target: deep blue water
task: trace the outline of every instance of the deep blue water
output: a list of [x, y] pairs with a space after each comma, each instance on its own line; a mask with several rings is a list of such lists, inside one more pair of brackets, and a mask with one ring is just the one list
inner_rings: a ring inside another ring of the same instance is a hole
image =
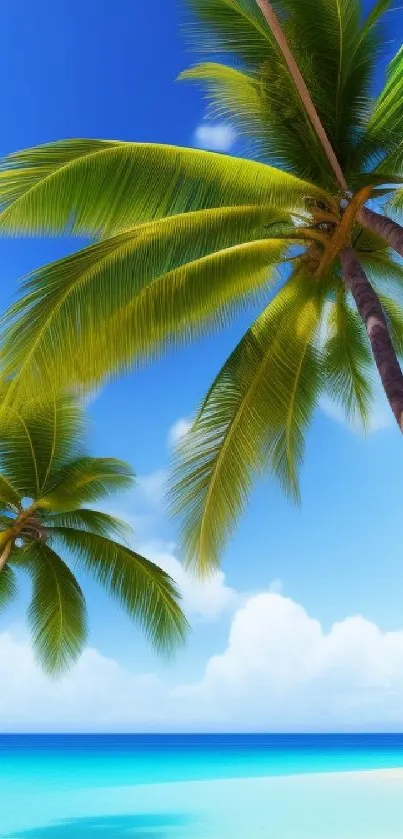
[[120, 837], [186, 837], [190, 839], [203, 837], [247, 839], [253, 826], [253, 839], [261, 837], [311, 839], [345, 839], [349, 836], [382, 839], [403, 837], [403, 783], [398, 772], [390, 776], [366, 771], [403, 768], [403, 734], [245, 735], [0, 735], [0, 839], [114, 839]]

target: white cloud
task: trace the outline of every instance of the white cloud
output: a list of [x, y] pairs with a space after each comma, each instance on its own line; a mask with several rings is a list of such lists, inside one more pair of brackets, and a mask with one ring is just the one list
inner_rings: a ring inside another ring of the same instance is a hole
[[209, 659], [199, 683], [171, 686], [155, 675], [134, 673], [89, 648], [72, 672], [59, 682], [49, 681], [37, 668], [27, 641], [8, 632], [0, 634], [0, 717], [3, 729], [128, 730], [197, 730], [334, 730], [347, 729], [400, 730], [403, 723], [403, 630], [385, 633], [375, 624], [358, 615], [336, 622], [328, 632], [297, 603], [279, 594], [266, 592], [248, 598], [237, 610], [232, 621], [226, 650]]
[[232, 725], [239, 728], [272, 729], [325, 729], [401, 727], [403, 720], [403, 631], [384, 633], [374, 624], [358, 615], [334, 624], [329, 632], [325, 633], [319, 622], [311, 618], [299, 604], [278, 594], [264, 593], [250, 598], [237, 612], [232, 622], [227, 649], [223, 654], [215, 656], [208, 662], [203, 680], [199, 684], [178, 688], [178, 694], [206, 717], [224, 720], [229, 708]]
[[136, 482], [136, 491], [140, 493], [142, 500], [150, 507], [160, 507], [163, 502], [165, 493], [167, 477], [167, 471], [163, 469], [160, 469], [148, 474], [138, 476]]
[[197, 147], [213, 151], [220, 151], [225, 152], [229, 151], [235, 142], [236, 138], [236, 133], [232, 126], [226, 123], [219, 123], [213, 124], [205, 123], [201, 123], [196, 129], [194, 133], [194, 142]]
[[192, 426], [192, 420], [185, 418], [179, 418], [171, 427], [168, 433], [168, 444], [171, 449], [176, 447], [186, 435], [189, 431]]

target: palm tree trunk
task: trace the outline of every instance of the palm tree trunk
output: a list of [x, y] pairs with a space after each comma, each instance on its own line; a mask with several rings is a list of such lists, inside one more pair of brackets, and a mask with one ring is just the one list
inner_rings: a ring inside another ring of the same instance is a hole
[[10, 538], [6, 543], [0, 555], [0, 573], [4, 568], [6, 564], [10, 554], [12, 546], [12, 539]]
[[338, 183], [341, 187], [343, 192], [347, 192], [348, 188], [344, 175], [317, 111], [303, 77], [295, 60], [272, 4], [267, 0], [256, 0], [257, 3], [276, 41], [283, 56], [307, 114], [320, 141]]
[[400, 429], [403, 434], [403, 376], [390, 335], [387, 321], [378, 297], [371, 285], [352, 248], [347, 246], [340, 252], [343, 280], [347, 288], [351, 291], [360, 315], [364, 323], [370, 342], [374, 358], [386, 396]]
[[357, 219], [361, 224], [386, 240], [395, 251], [403, 257], [403, 227], [394, 221], [363, 206], [357, 214]]

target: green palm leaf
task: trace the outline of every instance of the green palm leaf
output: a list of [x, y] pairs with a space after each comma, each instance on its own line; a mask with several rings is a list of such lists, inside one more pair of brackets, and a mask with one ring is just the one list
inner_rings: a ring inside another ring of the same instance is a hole
[[186, 5], [198, 21], [187, 21], [186, 32], [194, 50], [206, 54], [218, 55], [225, 53], [232, 53], [246, 65], [259, 65], [271, 55], [275, 55], [275, 47], [271, 34], [255, 0], [187, 0]]
[[392, 258], [390, 251], [384, 249], [370, 253], [361, 252], [359, 258], [362, 265], [376, 291], [380, 294], [391, 295], [403, 301], [403, 263]]
[[383, 294], [378, 295], [387, 318], [393, 344], [397, 353], [401, 357], [403, 357], [403, 308], [397, 301]]
[[32, 578], [33, 594], [28, 614], [37, 658], [47, 672], [57, 675], [74, 662], [81, 652], [86, 636], [86, 618], [84, 597], [77, 581], [61, 557], [71, 552], [112, 593], [123, 603], [130, 615], [138, 620], [156, 646], [167, 649], [174, 646], [184, 635], [187, 624], [179, 605], [179, 596], [174, 583], [164, 571], [118, 542], [112, 540], [111, 535], [128, 543], [132, 535], [131, 528], [119, 519], [105, 512], [81, 507], [88, 501], [102, 501], [113, 492], [133, 486], [133, 471], [126, 463], [110, 458], [70, 457], [81, 449], [84, 426], [81, 409], [68, 396], [59, 395], [58, 399], [22, 405], [19, 411], [11, 413], [1, 427], [0, 440], [0, 502], [0, 536], [11, 551], [2, 557], [5, 565], [0, 571], [0, 608], [15, 594], [14, 567], [28, 572]]
[[342, 406], [348, 418], [353, 419], [358, 416], [364, 427], [368, 425], [372, 400], [373, 396], [370, 381], [369, 372], [372, 366], [372, 359], [365, 330], [359, 315], [348, 306], [343, 292], [339, 291], [337, 302], [332, 305], [328, 318], [328, 328], [330, 334], [324, 349], [324, 373], [327, 390], [331, 398]]
[[59, 526], [54, 533], [77, 559], [85, 570], [93, 575], [110, 594], [118, 599], [130, 616], [138, 622], [157, 649], [168, 651], [184, 639], [187, 628], [186, 620], [178, 604], [179, 595], [174, 582], [161, 568], [128, 548], [98, 534]]
[[0, 612], [16, 597], [17, 591], [16, 577], [12, 569], [7, 565], [0, 573]]
[[261, 78], [232, 67], [218, 63], [211, 62], [199, 64], [184, 71], [178, 76], [182, 80], [193, 81], [203, 85], [206, 90], [209, 105], [207, 117], [228, 120], [235, 125], [239, 132], [248, 138], [252, 155], [264, 158], [268, 157], [273, 146], [275, 129], [272, 125], [270, 119], [271, 114], [263, 94]]
[[403, 82], [403, 45], [389, 64], [387, 75], [386, 84], [377, 99], [370, 123], [370, 130], [374, 125], [379, 136], [383, 136], [385, 140], [391, 144], [393, 152], [393, 143], [400, 140], [403, 126], [403, 118], [401, 106], [401, 94]]
[[318, 387], [317, 365], [312, 347], [308, 348], [319, 322], [320, 306], [315, 298], [315, 287], [306, 285], [293, 276], [249, 329], [218, 375], [207, 396], [192, 429], [179, 449], [179, 462], [174, 474], [172, 493], [172, 507], [182, 518], [183, 541], [188, 559], [196, 563], [199, 570], [204, 571], [217, 565], [225, 540], [243, 509], [249, 494], [253, 476], [270, 461], [282, 481], [295, 490], [297, 461], [301, 458], [303, 433]]
[[0, 230], [17, 233], [64, 232], [106, 237], [145, 221], [197, 209], [244, 204], [266, 205], [291, 210], [305, 205], [306, 196], [323, 197], [323, 191], [279, 170], [241, 159], [199, 150], [153, 144], [142, 144], [92, 140], [68, 140], [34, 148], [12, 155], [4, 161], [0, 177], [0, 204], [4, 209], [0, 217]]
[[114, 536], [120, 540], [127, 542], [133, 535], [132, 527], [124, 521], [114, 516], [100, 511], [83, 508], [61, 513], [53, 513], [48, 517], [47, 522], [48, 528], [66, 527], [79, 530], [83, 530], [107, 537]]
[[[332, 184], [331, 174], [321, 146], [306, 115], [299, 95], [255, 1], [248, 0], [191, 0], [190, 7], [203, 26], [195, 29], [195, 45], [205, 53], [220, 58], [229, 52], [234, 54], [237, 61], [236, 70], [222, 65], [205, 65], [185, 73], [185, 77], [206, 81], [209, 99], [213, 99], [220, 114], [234, 116], [241, 130], [256, 131], [254, 149], [271, 161], [325, 186]], [[284, 31], [336, 154], [347, 175], [353, 174], [360, 142], [371, 101], [371, 79], [377, 53], [379, 21], [388, 4], [384, 1], [378, 3], [362, 26], [360, 0], [321, 0], [320, 4], [297, 0], [274, 0], [273, 5], [281, 18]]]
[[83, 504], [97, 502], [117, 491], [122, 491], [132, 488], [134, 481], [134, 473], [126, 462], [109, 458], [96, 458], [85, 456], [70, 461], [61, 468], [48, 492], [37, 499], [41, 508], [61, 512], [73, 511]]
[[[10, 407], [1, 415], [0, 452], [0, 471], [3, 477], [3, 487], [6, 492], [6, 482], [12, 486], [13, 491], [10, 497], [16, 503], [16, 496], [34, 498], [44, 492], [64, 462], [73, 456], [78, 451], [77, 442], [85, 428], [84, 416], [77, 403], [71, 396], [59, 394], [58, 398], [27, 403], [19, 409], [14, 408], [10, 411]], [[3, 399], [4, 407], [7, 400]]]
[[86, 638], [86, 613], [84, 597], [77, 581], [72, 573], [60, 557], [47, 544], [33, 543], [18, 558], [17, 564], [27, 570], [32, 577], [33, 587], [33, 594], [28, 613], [28, 617], [33, 637], [34, 648], [40, 664], [49, 674], [56, 675], [76, 661], [82, 651]]
[[[273, 222], [272, 214], [259, 208], [242, 207], [235, 211], [200, 214], [197, 220], [179, 217], [156, 224], [164, 229], [159, 241], [154, 231], [143, 238], [135, 231], [124, 235], [125, 243], [118, 252], [112, 239], [101, 243], [75, 256], [49, 266], [36, 274], [25, 288], [26, 295], [5, 318], [11, 325], [5, 335], [3, 350], [3, 375], [13, 379], [9, 399], [20, 401], [42, 379], [45, 388], [68, 386], [72, 380], [86, 386], [101, 382], [112, 372], [127, 368], [138, 358], [146, 357], [173, 340], [186, 339], [199, 332], [207, 323], [220, 325], [234, 308], [276, 278], [274, 268], [287, 247], [287, 240], [265, 238], [267, 225]], [[211, 253], [207, 251], [220, 243], [223, 248]], [[248, 236], [256, 236], [254, 240], [245, 242]]]
[[20, 495], [15, 489], [10, 481], [6, 477], [4, 474], [0, 474], [0, 507], [5, 507], [18, 508], [20, 501]]

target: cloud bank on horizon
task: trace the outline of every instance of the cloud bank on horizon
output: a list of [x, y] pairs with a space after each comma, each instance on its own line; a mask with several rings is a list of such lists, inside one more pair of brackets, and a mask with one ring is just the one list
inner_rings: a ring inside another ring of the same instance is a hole
[[74, 669], [60, 681], [51, 681], [37, 668], [28, 642], [8, 632], [0, 633], [0, 716], [4, 730], [17, 731], [260, 731], [399, 730], [403, 722], [403, 631], [383, 632], [376, 624], [358, 615], [336, 622], [328, 632], [297, 603], [277, 592], [267, 591], [246, 598], [233, 613], [226, 647], [208, 660], [198, 682], [172, 685], [154, 673], [138, 673], [128, 669], [94, 649], [87, 648]]

